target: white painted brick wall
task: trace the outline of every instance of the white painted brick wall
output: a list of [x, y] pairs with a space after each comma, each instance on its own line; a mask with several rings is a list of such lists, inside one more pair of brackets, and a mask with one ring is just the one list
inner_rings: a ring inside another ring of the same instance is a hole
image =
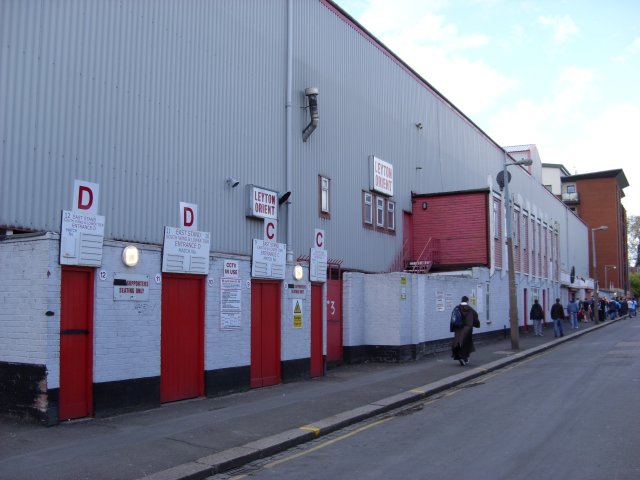
[[[490, 270], [485, 268], [473, 268], [470, 274], [417, 275], [396, 273], [369, 275], [345, 272], [343, 286], [343, 333], [345, 346], [372, 345], [400, 346], [450, 338], [449, 323], [452, 307], [458, 304], [464, 294], [473, 300], [481, 286], [484, 296], [484, 306], [481, 310], [477, 305], [481, 326], [476, 332], [500, 330], [509, 325], [508, 286], [507, 278], [497, 274], [490, 276]], [[549, 288], [549, 302], [560, 288], [552, 282], [543, 282], [523, 276], [517, 280], [518, 292], [519, 324], [524, 325], [524, 288]], [[438, 291], [442, 291], [451, 302], [446, 302], [444, 311], [437, 311], [436, 302]], [[404, 276], [408, 281], [403, 290], [401, 280]], [[408, 295], [406, 301], [401, 298], [403, 291]], [[485, 298], [488, 291], [489, 295], [488, 306]], [[532, 304], [529, 297], [528, 308]]]
[[[122, 250], [128, 243], [109, 241], [104, 243], [102, 265], [95, 273], [94, 330], [94, 383], [149, 377], [160, 375], [161, 292], [163, 287], [154, 278], [161, 273], [161, 250], [159, 246], [145, 245], [136, 245], [140, 251], [140, 261], [136, 267], [126, 267], [121, 260]], [[123, 274], [147, 275], [149, 279], [149, 301], [126, 301], [114, 300], [114, 275]], [[100, 279], [99, 271], [104, 271], [108, 274], [105, 280]]]
[[[225, 368], [250, 365], [251, 331], [251, 286], [250, 282], [251, 264], [250, 260], [245, 257], [230, 256], [212, 257], [206, 290], [205, 343], [205, 370], [215, 370]], [[241, 281], [241, 323], [240, 328], [232, 330], [221, 330], [220, 304], [221, 294], [220, 281], [223, 271], [223, 263], [226, 258], [239, 262], [239, 277]]]
[[[57, 342], [59, 327], [59, 274], [56, 270], [55, 264], [51, 266], [51, 259], [58, 251], [52, 252], [53, 244], [51, 233], [39, 237], [10, 239], [0, 243], [0, 321], [0, 361], [47, 365], [48, 370], [52, 371], [51, 358], [57, 348]], [[46, 311], [53, 311], [56, 316], [45, 316]]]

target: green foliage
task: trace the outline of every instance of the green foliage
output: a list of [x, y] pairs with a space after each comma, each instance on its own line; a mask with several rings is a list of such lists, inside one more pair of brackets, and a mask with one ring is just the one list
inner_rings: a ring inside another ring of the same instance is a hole
[[630, 283], [630, 288], [632, 296], [637, 297], [635, 298], [640, 298], [640, 273], [631, 273], [629, 277]]

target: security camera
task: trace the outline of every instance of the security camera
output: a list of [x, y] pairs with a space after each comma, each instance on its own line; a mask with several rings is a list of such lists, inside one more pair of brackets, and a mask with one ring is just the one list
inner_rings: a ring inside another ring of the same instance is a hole
[[236, 179], [232, 177], [230, 177], [226, 179], [226, 184], [232, 188], [234, 188], [238, 186], [240, 182]]

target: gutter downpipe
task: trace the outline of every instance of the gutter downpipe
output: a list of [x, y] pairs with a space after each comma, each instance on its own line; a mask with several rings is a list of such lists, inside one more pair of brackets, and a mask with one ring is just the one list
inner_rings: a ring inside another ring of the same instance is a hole
[[[285, 191], [291, 192], [292, 184], [292, 102], [293, 78], [293, 0], [287, 0], [287, 59], [286, 102], [285, 108], [286, 116], [286, 150], [285, 154], [286, 170], [286, 187]], [[292, 211], [291, 200], [286, 200], [286, 261], [293, 264], [292, 235]]]

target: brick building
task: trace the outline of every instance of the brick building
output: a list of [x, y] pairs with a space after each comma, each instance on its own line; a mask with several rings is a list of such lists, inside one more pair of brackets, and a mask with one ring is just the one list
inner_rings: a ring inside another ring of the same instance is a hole
[[[589, 271], [591, 277], [597, 280], [601, 289], [622, 293], [629, 292], [629, 275], [627, 241], [627, 220], [626, 211], [621, 202], [624, 195], [623, 189], [630, 185], [622, 169], [610, 170], [562, 177], [562, 199], [588, 226], [593, 233], [589, 239], [589, 248], [591, 255]], [[593, 248], [592, 239], [595, 239], [595, 270], [593, 263]], [[607, 230], [592, 230], [605, 225]]]

